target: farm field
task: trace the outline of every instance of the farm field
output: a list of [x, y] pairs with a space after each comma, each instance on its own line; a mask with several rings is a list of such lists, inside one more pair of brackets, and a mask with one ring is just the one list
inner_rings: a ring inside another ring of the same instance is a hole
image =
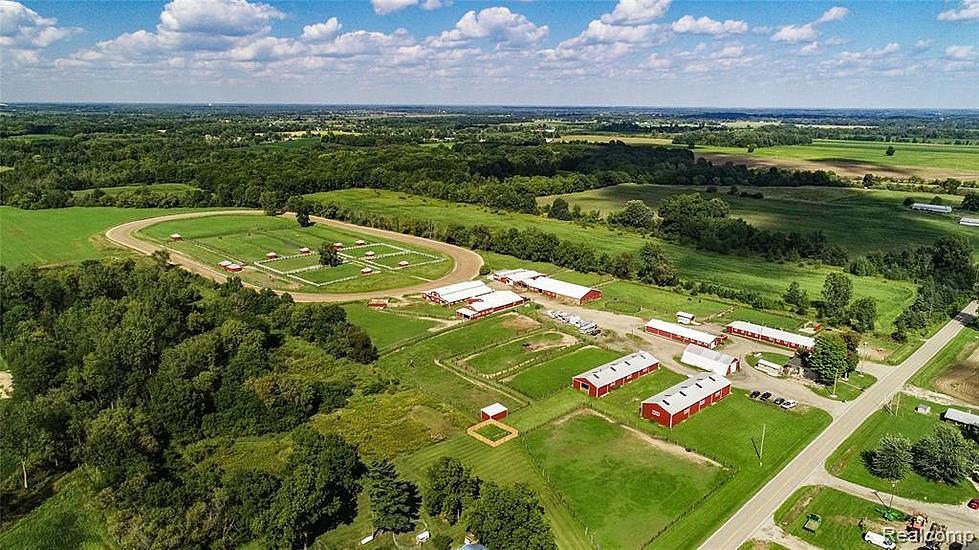
[[686, 460], [658, 447], [639, 434], [584, 410], [580, 413], [561, 418], [527, 435], [523, 441], [531, 456], [547, 475], [550, 483], [564, 498], [572, 512], [588, 527], [600, 548], [619, 549], [640, 548], [653, 535], [686, 510], [727, 477], [727, 473], [720, 467], [693, 460]]
[[[682, 380], [681, 375], [662, 367], [652, 373], [614, 391], [601, 399], [591, 401], [593, 408], [655, 437], [661, 437], [728, 467], [736, 468], [729, 480], [653, 541], [647, 548], [668, 549], [694, 547], [717, 528], [769, 479], [779, 471], [810, 441], [830, 423], [830, 416], [822, 410], [804, 407], [788, 411], [749, 399], [745, 391], [734, 389], [729, 397], [725, 398], [670, 430], [638, 417], [639, 403], [644, 399]], [[763, 423], [766, 431], [764, 458], [760, 464], [757, 452]]]
[[150, 218], [162, 215], [198, 211], [203, 209], [128, 209], [108, 207], [74, 207], [61, 209], [27, 210], [0, 205], [0, 265], [10, 268], [20, 264], [29, 263], [47, 265], [80, 261], [115, 256], [134, 256], [134, 252], [114, 246], [103, 237], [105, 231], [117, 225], [136, 220]]
[[[928, 202], [935, 193], [909, 193], [886, 190], [869, 190], [850, 188], [741, 188], [742, 191], [764, 193], [764, 199], [743, 198], [726, 194], [726, 188], [721, 187], [716, 196], [731, 204], [731, 216], [741, 218], [761, 229], [784, 231], [823, 232], [831, 244], [844, 245], [854, 256], [877, 250], [899, 250], [909, 246], [929, 244], [941, 236], [950, 234], [965, 236], [979, 251], [979, 230], [957, 224], [961, 215], [935, 215], [911, 211], [903, 206], [903, 200], [909, 196]], [[616, 186], [564, 195], [560, 195], [572, 205], [579, 205], [583, 211], [598, 210], [604, 214], [621, 210], [629, 200], [642, 200], [654, 209], [665, 197], [679, 194], [704, 191], [707, 187], [622, 184]], [[947, 204], [955, 206], [962, 202], [960, 196], [940, 195]], [[538, 204], [550, 204], [556, 196], [538, 198]], [[873, 224], [853, 224], [857, 219], [874, 220]]]
[[[896, 482], [875, 477], [867, 469], [862, 458], [865, 452], [874, 449], [882, 437], [889, 434], [902, 434], [913, 442], [930, 432], [935, 425], [940, 422], [939, 415], [948, 407], [900, 393], [900, 399], [897, 404], [893, 401], [884, 409], [879, 410], [866, 419], [863, 423], [827, 460], [826, 467], [829, 473], [846, 480], [871, 488], [918, 500], [952, 504], [960, 504], [975, 496], [975, 488], [966, 480], [954, 486], [930, 481], [912, 471], [904, 478]], [[921, 403], [932, 407], [928, 415], [918, 413], [913, 409]]]
[[438, 324], [434, 321], [415, 318], [384, 311], [373, 310], [362, 303], [350, 303], [342, 306], [346, 312], [348, 321], [363, 328], [367, 333], [378, 350], [384, 350], [405, 341], [425, 334]]
[[618, 358], [624, 354], [618, 353], [595, 347], [586, 347], [534, 366], [518, 374], [510, 380], [506, 381], [507, 385], [533, 398], [543, 398], [558, 391], [562, 388], [570, 386], [572, 377], [580, 373]]
[[[377, 215], [425, 219], [444, 224], [483, 225], [493, 229], [509, 228], [526, 229], [532, 228], [553, 233], [560, 238], [594, 243], [596, 252], [618, 253], [625, 251], [636, 252], [648, 239], [638, 234], [624, 231], [614, 231], [602, 226], [586, 227], [567, 222], [511, 212], [495, 212], [481, 207], [444, 202], [439, 200], [379, 190], [350, 189], [309, 195], [313, 199], [323, 202], [335, 202], [353, 210], [368, 210]], [[818, 295], [827, 274], [836, 270], [816, 265], [774, 264], [759, 258], [744, 258], [710, 253], [669, 243], [659, 243], [664, 251], [674, 262], [681, 277], [692, 280], [705, 281], [757, 291], [772, 298], [781, 296], [790, 282], [795, 281], [812, 296]], [[874, 297], [878, 302], [880, 323], [878, 327], [882, 333], [891, 333], [893, 321], [902, 310], [914, 300], [915, 284], [903, 281], [888, 281], [880, 278], [854, 277], [854, 297]]]
[[973, 323], [965, 328], [930, 361], [911, 378], [910, 383], [923, 388], [944, 393], [979, 406], [979, 325]]
[[[226, 260], [246, 266], [241, 276], [246, 281], [276, 288], [338, 293], [398, 288], [439, 278], [452, 269], [453, 262], [442, 254], [321, 224], [303, 228], [284, 218], [249, 215], [224, 215], [220, 216], [166, 221], [149, 226], [139, 231], [137, 236], [190, 256], [218, 270], [217, 263]], [[335, 267], [320, 267], [317, 252], [322, 244], [344, 243], [340, 253], [345, 263]], [[299, 247], [307, 247], [315, 252], [307, 256], [299, 255]], [[170, 241], [168, 236], [174, 233], [181, 234], [183, 241]], [[266, 252], [278, 253], [280, 259], [266, 260]], [[375, 272], [369, 276], [361, 275], [362, 268], [371, 268]], [[398, 268], [399, 261], [410, 261], [409, 267]], [[354, 245], [359, 240], [366, 241], [366, 245]], [[368, 257], [371, 252], [376, 258]]]
[[517, 366], [540, 357], [557, 353], [566, 348], [577, 343], [579, 339], [558, 331], [546, 331], [515, 340], [487, 350], [461, 360], [462, 366], [486, 377], [494, 378]]
[[[796, 491], [776, 512], [774, 517], [777, 524], [788, 533], [818, 547], [830, 550], [859, 550], [871, 547], [862, 539], [863, 531], [858, 524], [862, 519], [865, 523], [865, 529], [879, 533], [888, 527], [900, 532], [906, 527], [903, 521], [887, 521], [875, 510], [883, 508], [879, 503], [870, 501], [825, 486], [807, 486]], [[802, 529], [809, 514], [819, 515], [823, 520], [815, 533]]]

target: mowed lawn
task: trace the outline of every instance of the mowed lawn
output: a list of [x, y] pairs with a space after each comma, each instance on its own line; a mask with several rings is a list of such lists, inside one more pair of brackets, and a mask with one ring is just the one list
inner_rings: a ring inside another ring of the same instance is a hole
[[[979, 251], [979, 231], [958, 224], [961, 215], [936, 215], [912, 211], [903, 206], [904, 199], [909, 196], [927, 203], [936, 193], [911, 193], [887, 190], [810, 187], [780, 188], [742, 188], [743, 192], [762, 192], [764, 199], [743, 198], [726, 194], [727, 188], [721, 187], [715, 196], [731, 204], [731, 216], [744, 219], [756, 227], [776, 231], [824, 232], [831, 244], [842, 245], [855, 255], [878, 250], [899, 250], [909, 246], [930, 244], [943, 235], [959, 235], [967, 238]], [[621, 210], [629, 200], [641, 200], [655, 209], [663, 199], [672, 195], [704, 191], [706, 187], [623, 184], [615, 186], [564, 195], [559, 195], [571, 204], [580, 206], [584, 211], [598, 210], [604, 214]], [[946, 205], [958, 206], [963, 198], [959, 196], [941, 195]], [[556, 196], [540, 197], [539, 204], [550, 204]]]
[[547, 475], [550, 484], [561, 494], [571, 510], [588, 527], [600, 548], [617, 549], [632, 549], [641, 547], [656, 533], [705, 495], [711, 488], [723, 482], [728, 474], [723, 468], [682, 458], [656, 447], [639, 435], [605, 419], [583, 411], [575, 416], [557, 420], [524, 436], [524, 442], [530, 454]]
[[379, 311], [368, 307], [363, 303], [352, 303], [343, 305], [348, 321], [363, 328], [367, 333], [376, 347], [382, 351], [399, 343], [425, 334], [436, 325], [435, 321], [420, 319], [388, 312], [383, 310]]
[[128, 209], [108, 207], [80, 207], [40, 210], [24, 210], [7, 206], [0, 206], [0, 264], [8, 268], [27, 263], [46, 265], [133, 254], [127, 250], [114, 246], [103, 237], [105, 231], [117, 225], [136, 220], [169, 214], [196, 211], [200, 209]]
[[[879, 410], [869, 417], [827, 460], [826, 467], [831, 474], [867, 487], [917, 500], [953, 504], [961, 504], [975, 496], [976, 490], [967, 479], [955, 485], [932, 482], [913, 472], [895, 483], [890, 480], [879, 478], [871, 474], [864, 463], [864, 453], [873, 450], [884, 436], [891, 434], [900, 434], [915, 442], [921, 437], [931, 432], [934, 426], [941, 422], [939, 415], [948, 407], [902, 394], [899, 401], [892, 401], [889, 406], [893, 413], [886, 408]], [[932, 407], [929, 415], [917, 413], [913, 410], [921, 403]]]
[[[679, 245], [657, 241], [632, 232], [613, 230], [601, 225], [587, 227], [568, 222], [520, 213], [496, 211], [481, 207], [454, 203], [389, 191], [358, 189], [349, 189], [309, 195], [312, 199], [323, 202], [333, 202], [353, 210], [368, 211], [376, 215], [428, 220], [443, 224], [483, 225], [495, 229], [535, 229], [552, 233], [563, 239], [593, 244], [596, 251], [614, 254], [625, 251], [636, 252], [646, 242], [657, 242], [676, 265], [680, 276], [690, 280], [711, 282], [731, 287], [754, 290], [773, 299], [780, 298], [791, 281], [796, 281], [812, 296], [818, 296], [827, 274], [839, 270], [823, 266], [770, 262], [762, 258], [747, 258], [710, 253]], [[884, 333], [890, 333], [894, 319], [915, 297], [915, 284], [905, 281], [888, 281], [881, 278], [853, 277], [855, 298], [868, 297], [878, 300], [880, 322], [878, 329]]]
[[512, 341], [479, 353], [464, 360], [463, 366], [485, 376], [492, 376], [540, 357], [556, 354], [570, 345], [577, 343], [577, 339], [557, 331], [548, 331]]
[[[906, 525], [903, 521], [893, 522], [884, 520], [876, 510], [881, 508], [880, 503], [869, 501], [825, 486], [808, 486], [799, 489], [777, 510], [774, 516], [776, 522], [788, 533], [820, 548], [839, 550], [860, 550], [872, 547], [862, 539], [863, 531], [859, 524], [862, 519], [865, 523], [865, 529], [881, 534], [886, 526], [901, 532]], [[802, 529], [809, 514], [819, 515], [823, 520], [815, 533]]]
[[533, 366], [521, 372], [506, 383], [508, 385], [526, 395], [536, 399], [545, 397], [556, 392], [562, 388], [571, 385], [572, 377], [583, 372], [616, 359], [624, 354], [594, 347], [586, 347]]
[[[687, 514], [652, 541], [648, 548], [663, 549], [694, 548], [714, 531], [766, 482], [786, 465], [807, 444], [830, 423], [831, 416], [822, 410], [804, 407], [789, 411], [749, 399], [745, 391], [734, 389], [730, 396], [694, 415], [671, 430], [639, 417], [639, 402], [684, 379], [682, 375], [661, 367], [652, 373], [612, 392], [608, 396], [591, 401], [595, 408], [621, 422], [674, 442], [685, 448], [737, 470], [728, 481]], [[765, 431], [764, 453], [760, 462], [759, 449], [763, 426]]]

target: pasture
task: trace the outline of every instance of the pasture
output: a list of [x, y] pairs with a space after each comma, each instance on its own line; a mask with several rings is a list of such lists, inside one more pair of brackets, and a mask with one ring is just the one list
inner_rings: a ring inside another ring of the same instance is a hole
[[[864, 453], [875, 448], [884, 436], [890, 434], [901, 434], [914, 442], [931, 431], [934, 426], [941, 421], [938, 415], [948, 407], [926, 401], [900, 393], [899, 401], [895, 400], [866, 419], [861, 426], [827, 459], [826, 468], [832, 475], [871, 488], [895, 494], [902, 497], [939, 503], [960, 504], [975, 496], [975, 489], [967, 479], [955, 486], [933, 482], [912, 471], [904, 478], [895, 483], [890, 480], [879, 478], [871, 474], [864, 463]], [[913, 409], [920, 404], [931, 406], [931, 413], [927, 415], [918, 413]]]
[[[397, 288], [437, 279], [452, 269], [452, 261], [439, 253], [322, 224], [304, 228], [285, 218], [248, 215], [224, 215], [211, 218], [194, 218], [161, 222], [143, 229], [137, 234], [142, 238], [190, 256], [218, 270], [217, 263], [226, 260], [247, 266], [240, 276], [246, 281], [276, 288], [338, 293]], [[323, 244], [343, 243], [339, 253], [344, 263], [334, 267], [320, 265], [318, 251]], [[170, 241], [168, 236], [174, 233], [180, 234], [184, 240]], [[314, 251], [306, 256], [299, 253], [301, 246]], [[267, 252], [275, 252], [279, 258], [266, 259]], [[361, 271], [368, 268], [373, 271], [365, 277]], [[405, 268], [398, 265], [401, 261], [409, 262]]]
[[[899, 532], [904, 530], [905, 522], [885, 521], [876, 510], [882, 508], [878, 502], [869, 501], [829, 487], [819, 486], [807, 486], [799, 489], [783, 503], [774, 516], [776, 522], [784, 531], [817, 547], [838, 550], [862, 550], [870, 547], [862, 538], [864, 530], [858, 525], [862, 519], [865, 523], [865, 529], [881, 533], [886, 526]], [[809, 514], [816, 514], [822, 517], [822, 523], [815, 533], [802, 529]]]
[[0, 265], [10, 268], [20, 264], [33, 263], [43, 266], [116, 256], [134, 257], [135, 252], [117, 247], [104, 238], [104, 232], [115, 226], [132, 221], [170, 214], [198, 211], [202, 209], [128, 209], [108, 207], [77, 207], [41, 210], [23, 210], [8, 206], [0, 206]]
[[[651, 240], [659, 244], [666, 255], [674, 262], [681, 277], [689, 280], [710, 282], [732, 287], [753, 290], [771, 298], [781, 297], [790, 282], [795, 281], [812, 296], [818, 295], [827, 274], [839, 270], [815, 264], [773, 263], [761, 258], [747, 258], [711, 253], [676, 244], [657, 241], [632, 232], [613, 230], [601, 225], [587, 226], [520, 213], [496, 211], [481, 207], [454, 203], [388, 191], [360, 189], [350, 189], [309, 195], [312, 199], [324, 202], [335, 202], [353, 210], [368, 211], [377, 215], [429, 220], [443, 224], [482, 225], [492, 229], [536, 229], [554, 234], [563, 239], [592, 243], [597, 253], [636, 252], [645, 243]], [[904, 281], [888, 281], [881, 278], [853, 277], [854, 297], [874, 297], [878, 302], [881, 333], [890, 333], [894, 319], [914, 298], [915, 284]]]
[[517, 339], [486, 350], [461, 360], [460, 365], [485, 377], [494, 378], [516, 367], [544, 356], [558, 352], [578, 342], [578, 338], [556, 331], [546, 331]]
[[[903, 206], [903, 200], [909, 196], [924, 202], [930, 201], [935, 193], [911, 193], [875, 189], [802, 187], [790, 188], [741, 188], [742, 191], [763, 193], [764, 199], [744, 198], [726, 194], [726, 188], [720, 187], [716, 196], [731, 204], [730, 216], [744, 219], [755, 227], [775, 231], [824, 232], [830, 243], [843, 246], [856, 255], [878, 250], [900, 250], [909, 246], [929, 244], [943, 235], [960, 235], [968, 239], [979, 251], [979, 229], [958, 225], [959, 215], [933, 215], [909, 210]], [[621, 210], [629, 200], [641, 200], [655, 209], [665, 197], [679, 194], [704, 191], [707, 187], [622, 184], [615, 186], [559, 196], [586, 211], [597, 210], [605, 214]], [[961, 203], [962, 197], [940, 194], [946, 204], [955, 206]], [[550, 204], [556, 196], [538, 198], [539, 204]], [[862, 220], [872, 220], [872, 223], [854, 223]]]
[[571, 377], [625, 355], [596, 347], [584, 347], [573, 352], [539, 364], [521, 372], [505, 383], [509, 386], [526, 395], [536, 399], [543, 398], [571, 385]]
[[523, 441], [530, 455], [546, 475], [549, 483], [564, 499], [573, 513], [587, 526], [601, 548], [640, 548], [656, 533], [698, 501], [713, 487], [722, 483], [728, 474], [722, 468], [682, 457], [661, 448], [642, 435], [593, 414], [584, 409], [567, 417], [561, 418], [524, 436]]
[[405, 315], [399, 315], [390, 311], [384, 310], [379, 311], [368, 307], [363, 303], [350, 303], [341, 307], [346, 311], [348, 321], [363, 328], [367, 333], [376, 347], [380, 350], [385, 350], [400, 343], [425, 334], [438, 324], [435, 321], [420, 319]]
[[942, 392], [979, 406], [979, 381], [976, 370], [979, 363], [979, 325], [973, 323], [964, 329], [921, 369], [911, 378], [910, 383], [926, 389]]

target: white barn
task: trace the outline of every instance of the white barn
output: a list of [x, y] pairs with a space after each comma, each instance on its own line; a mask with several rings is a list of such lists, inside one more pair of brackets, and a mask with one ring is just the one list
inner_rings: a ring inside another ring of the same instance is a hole
[[922, 211], [926, 212], [935, 213], [942, 213], [947, 214], [952, 212], [952, 208], [950, 206], [940, 205], [936, 205], [925, 203], [913, 203], [911, 207], [912, 210]]
[[972, 218], [964, 217], [960, 219], [959, 224], [964, 226], [975, 227], [979, 227], [979, 218]]
[[681, 357], [681, 363], [705, 370], [725, 377], [738, 371], [740, 367], [740, 360], [735, 357], [691, 343], [685, 349]]
[[452, 304], [466, 301], [492, 292], [494, 291], [481, 281], [476, 280], [472, 281], [467, 281], [441, 287], [429, 291], [424, 294], [429, 301], [444, 304]]

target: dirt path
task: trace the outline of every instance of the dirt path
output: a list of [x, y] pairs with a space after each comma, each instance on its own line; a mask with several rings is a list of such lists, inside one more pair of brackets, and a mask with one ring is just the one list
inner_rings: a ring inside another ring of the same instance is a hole
[[975, 407], [975, 405], [951, 395], [929, 390], [912, 385], [907, 385], [903, 392], [914, 397], [947, 406], [960, 407], [966, 407], [970, 408]]
[[[483, 260], [478, 254], [467, 249], [428, 239], [385, 230], [354, 225], [317, 216], [309, 216], [316, 223], [428, 248], [444, 254], [453, 260], [454, 266], [450, 273], [437, 280], [397, 289], [370, 292], [331, 294], [286, 291], [298, 302], [342, 302], [377, 298], [394, 297], [416, 294], [442, 286], [470, 280], [478, 276]], [[262, 211], [226, 211], [200, 212], [170, 215], [129, 222], [109, 229], [105, 235], [112, 243], [149, 255], [158, 250], [168, 250], [171, 262], [191, 272], [221, 283], [227, 281], [228, 275], [185, 254], [135, 237], [135, 232], [152, 225], [167, 221], [221, 215], [264, 215]], [[254, 285], [245, 284], [253, 288], [260, 288]], [[290, 213], [285, 217], [293, 217]]]

